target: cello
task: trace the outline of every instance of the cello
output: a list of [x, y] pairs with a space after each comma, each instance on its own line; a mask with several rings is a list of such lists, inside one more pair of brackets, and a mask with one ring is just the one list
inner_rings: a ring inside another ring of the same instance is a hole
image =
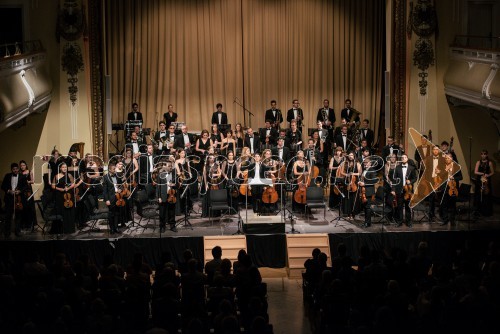
[[294, 196], [294, 200], [298, 203], [302, 204], [306, 204], [306, 190], [310, 183], [310, 180], [309, 173], [307, 170], [307, 163], [304, 163], [304, 169], [303, 173], [299, 176], [297, 180], [298, 184], [298, 189], [295, 193]]
[[277, 202], [279, 198], [278, 193], [275, 188], [275, 184], [276, 178], [274, 174], [276, 171], [272, 172], [272, 171], [268, 173], [271, 175], [272, 183], [272, 185], [268, 186], [265, 187], [262, 196], [262, 202], [268, 204], [273, 204]]

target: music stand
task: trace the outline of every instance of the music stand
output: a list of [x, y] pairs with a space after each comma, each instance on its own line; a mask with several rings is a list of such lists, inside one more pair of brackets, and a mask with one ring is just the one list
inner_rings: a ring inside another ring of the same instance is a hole
[[[295, 230], [294, 226], [294, 222], [295, 218], [292, 211], [286, 207], [286, 203], [285, 206], [283, 208], [283, 213], [285, 221], [286, 221], [286, 213], [288, 210], [291, 227], [291, 230], [285, 233], [296, 234], [300, 234], [300, 231]], [[291, 201], [293, 201], [293, 190], [292, 193], [292, 197]]]
[[335, 178], [335, 182], [333, 184], [334, 188], [338, 191], [341, 197], [340, 196], [340, 201], [338, 205], [339, 206], [338, 213], [338, 217], [332, 219], [329, 223], [331, 223], [335, 221], [335, 223], [334, 227], [337, 227], [340, 221], [343, 221], [347, 223], [351, 223], [350, 222], [343, 218], [342, 215], [342, 207], [344, 202], [345, 196], [341, 190], [337, 185], [337, 178]]
[[[258, 177], [256, 178], [250, 179], [249, 177], [248, 181], [247, 186], [253, 186], [251, 185], [258, 186], [267, 186], [272, 185], [272, 180], [270, 179], [262, 178]], [[245, 221], [246, 225], [248, 222], [248, 191], [247, 189], [245, 196], [245, 210], [246, 212]]]
[[189, 217], [189, 207], [188, 209], [189, 195], [190, 191], [189, 190], [189, 184], [185, 186], [185, 188], [180, 197], [181, 199], [185, 199], [185, 208], [184, 217], [179, 220], [175, 222], [175, 227], [180, 226], [181, 223], [184, 223], [183, 227], [189, 227], [192, 231], [193, 229], [192, 225], [191, 223], [188, 217]]

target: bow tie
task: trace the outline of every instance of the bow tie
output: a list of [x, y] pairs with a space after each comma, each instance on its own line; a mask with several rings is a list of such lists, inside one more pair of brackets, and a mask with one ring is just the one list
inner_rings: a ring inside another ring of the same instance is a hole
[[402, 168], [407, 168], [409, 166], [406, 165], [402, 165]]
[[161, 134], [165, 134], [167, 133], [163, 131], [161, 132], [159, 133]]
[[253, 136], [249, 136], [249, 138], [253, 139]]
[[433, 159], [437, 160], [438, 159], [440, 158], [438, 157], [433, 157]]
[[344, 137], [348, 136], [344, 134], [345, 135], [341, 135]]

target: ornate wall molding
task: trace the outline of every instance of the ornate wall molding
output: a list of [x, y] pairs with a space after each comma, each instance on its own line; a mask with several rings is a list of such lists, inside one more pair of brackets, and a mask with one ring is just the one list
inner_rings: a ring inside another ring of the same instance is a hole
[[392, 54], [391, 61], [392, 83], [391, 92], [392, 96], [391, 117], [391, 132], [394, 137], [396, 142], [400, 143], [404, 143], [406, 130], [406, 40], [406, 0], [393, 0], [392, 23], [392, 30], [393, 34], [391, 44], [391, 50]]
[[102, 54], [101, 50], [102, 42], [101, 37], [102, 17], [100, 0], [88, 0], [89, 32], [89, 46], [90, 62], [91, 96], [92, 122], [93, 154], [104, 157], [104, 141], [105, 137], [104, 126], [104, 114], [103, 109], [104, 103], [103, 99], [104, 93], [102, 66]]

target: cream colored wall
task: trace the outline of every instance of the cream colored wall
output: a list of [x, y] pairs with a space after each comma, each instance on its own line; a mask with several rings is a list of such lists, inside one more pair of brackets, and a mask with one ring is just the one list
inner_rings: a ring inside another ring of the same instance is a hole
[[79, 102], [77, 119], [78, 129], [78, 135], [73, 139], [71, 129], [71, 119], [69, 97], [67, 90], [67, 76], [61, 69], [60, 61], [63, 42], [58, 43], [55, 36], [59, 0], [30, 1], [26, 0], [8, 0], [8, 4], [20, 4], [24, 6], [27, 31], [25, 35], [25, 40], [40, 40], [47, 51], [48, 61], [47, 65], [53, 84], [52, 100], [48, 111], [41, 115], [35, 115], [27, 117], [27, 125], [17, 130], [8, 129], [0, 133], [0, 155], [1, 159], [0, 170], [1, 176], [10, 171], [10, 163], [23, 159], [29, 162], [35, 154], [41, 155], [49, 154], [55, 144], [62, 154], [67, 154], [72, 142], [86, 142], [85, 149], [87, 153], [91, 148], [91, 132], [86, 80], [82, 72], [79, 76]]

